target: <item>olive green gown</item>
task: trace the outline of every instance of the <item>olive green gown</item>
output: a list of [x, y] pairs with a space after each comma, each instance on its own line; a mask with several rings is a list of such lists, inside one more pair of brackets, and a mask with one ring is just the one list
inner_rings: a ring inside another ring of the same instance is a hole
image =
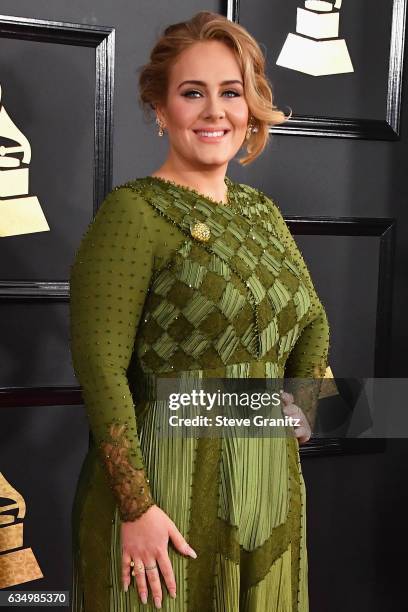
[[[190, 432], [175, 438], [160, 438], [156, 433], [168, 415], [152, 392], [159, 377], [176, 377], [185, 382], [206, 378], [241, 378], [323, 377], [328, 362], [329, 328], [325, 309], [317, 295], [303, 259], [277, 205], [260, 191], [227, 179], [229, 205], [224, 205], [190, 189], [160, 178], [143, 177], [115, 188], [105, 199], [84, 236], [71, 269], [71, 346], [74, 370], [81, 385], [92, 437], [79, 479], [73, 510], [73, 611], [78, 612], [129, 612], [155, 609], [150, 590], [147, 606], [142, 604], [133, 583], [125, 594], [121, 578], [120, 521], [136, 520], [154, 503], [167, 513], [198, 556], [196, 560], [177, 552], [169, 541], [168, 551], [177, 582], [177, 599], [170, 598], [162, 576], [162, 610], [182, 612], [306, 612], [308, 608], [307, 562], [304, 483], [300, 466], [298, 441], [292, 436], [272, 437], [193, 437]], [[206, 235], [196, 231], [198, 222], [205, 223]]]

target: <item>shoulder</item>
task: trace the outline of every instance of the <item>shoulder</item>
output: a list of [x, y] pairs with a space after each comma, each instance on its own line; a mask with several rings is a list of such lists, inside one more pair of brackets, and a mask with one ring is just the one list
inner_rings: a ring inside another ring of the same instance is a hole
[[98, 209], [95, 218], [96, 222], [124, 223], [133, 224], [133, 230], [142, 223], [145, 230], [155, 224], [158, 215], [149, 202], [146, 185], [142, 179], [134, 179], [118, 185], [117, 185], [105, 196]]
[[143, 190], [140, 179], [135, 179], [118, 185], [113, 188], [105, 197], [98, 210], [102, 212], [115, 212], [115, 211], [124, 213], [131, 212], [137, 212], [137, 210], [141, 208], [148, 209], [148, 202], [143, 196]]
[[242, 183], [234, 183], [235, 191], [239, 198], [243, 200], [247, 200], [249, 204], [261, 206], [267, 212], [272, 213], [276, 217], [283, 217], [279, 207], [273, 198], [258, 188]]
[[244, 196], [249, 196], [261, 202], [265, 200], [273, 201], [270, 197], [261, 190], [253, 186], [243, 183], [234, 183], [234, 186], [238, 194], [242, 194]]

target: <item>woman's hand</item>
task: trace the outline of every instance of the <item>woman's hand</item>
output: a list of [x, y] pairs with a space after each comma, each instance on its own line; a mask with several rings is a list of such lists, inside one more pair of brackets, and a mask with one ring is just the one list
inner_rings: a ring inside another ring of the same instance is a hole
[[[196, 553], [188, 544], [168, 515], [155, 504], [138, 518], [133, 521], [123, 522], [121, 526], [122, 550], [122, 579], [125, 591], [127, 591], [131, 580], [131, 570], [135, 573], [136, 588], [143, 603], [147, 603], [148, 591], [146, 577], [149, 583], [156, 608], [161, 608], [162, 593], [159, 569], [163, 576], [170, 595], [174, 598], [176, 597], [176, 584], [173, 569], [168, 554], [168, 542], [170, 537], [178, 552], [196, 558]], [[135, 566], [130, 566], [132, 561]]]
[[282, 408], [283, 413], [288, 416], [299, 419], [299, 425], [294, 427], [295, 436], [298, 440], [299, 444], [303, 444], [309, 440], [312, 434], [310, 426], [308, 421], [305, 415], [299, 406], [294, 403], [294, 396], [290, 393], [285, 392], [281, 390], [281, 396], [284, 404]]

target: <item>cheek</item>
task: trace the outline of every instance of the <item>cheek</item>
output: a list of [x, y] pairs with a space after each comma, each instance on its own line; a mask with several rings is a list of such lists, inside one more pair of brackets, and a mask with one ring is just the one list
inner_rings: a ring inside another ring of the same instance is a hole
[[248, 108], [246, 104], [238, 104], [233, 108], [231, 110], [230, 116], [234, 124], [237, 129], [245, 129], [246, 131], [249, 116]]
[[171, 103], [171, 105], [168, 105], [168, 118], [172, 125], [177, 128], [183, 128], [188, 127], [197, 114], [192, 105], [187, 102], [182, 98], [178, 98]]

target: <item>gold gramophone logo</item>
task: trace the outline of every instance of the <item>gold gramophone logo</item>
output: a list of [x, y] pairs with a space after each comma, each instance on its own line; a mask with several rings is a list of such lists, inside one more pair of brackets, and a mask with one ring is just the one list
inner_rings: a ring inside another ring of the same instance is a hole
[[[29, 196], [29, 166], [31, 159], [31, 146], [27, 139], [12, 121], [2, 103], [2, 90], [0, 84], [0, 237], [5, 237], [44, 231], [50, 231], [49, 227], [39, 202], [36, 196]], [[23, 154], [21, 160], [18, 154]]]
[[289, 33], [276, 63], [277, 65], [301, 72], [313, 76], [319, 76], [353, 72], [354, 70], [345, 39], [339, 39], [339, 17], [342, 0], [335, 0], [334, 4], [324, 0], [305, 0], [305, 8], [297, 8], [296, 34]]
[[24, 518], [26, 510], [26, 506], [23, 497], [10, 484], [0, 472], [0, 588], [4, 589], [16, 585], [44, 577], [31, 548], [23, 548], [23, 523], [20, 519]]

